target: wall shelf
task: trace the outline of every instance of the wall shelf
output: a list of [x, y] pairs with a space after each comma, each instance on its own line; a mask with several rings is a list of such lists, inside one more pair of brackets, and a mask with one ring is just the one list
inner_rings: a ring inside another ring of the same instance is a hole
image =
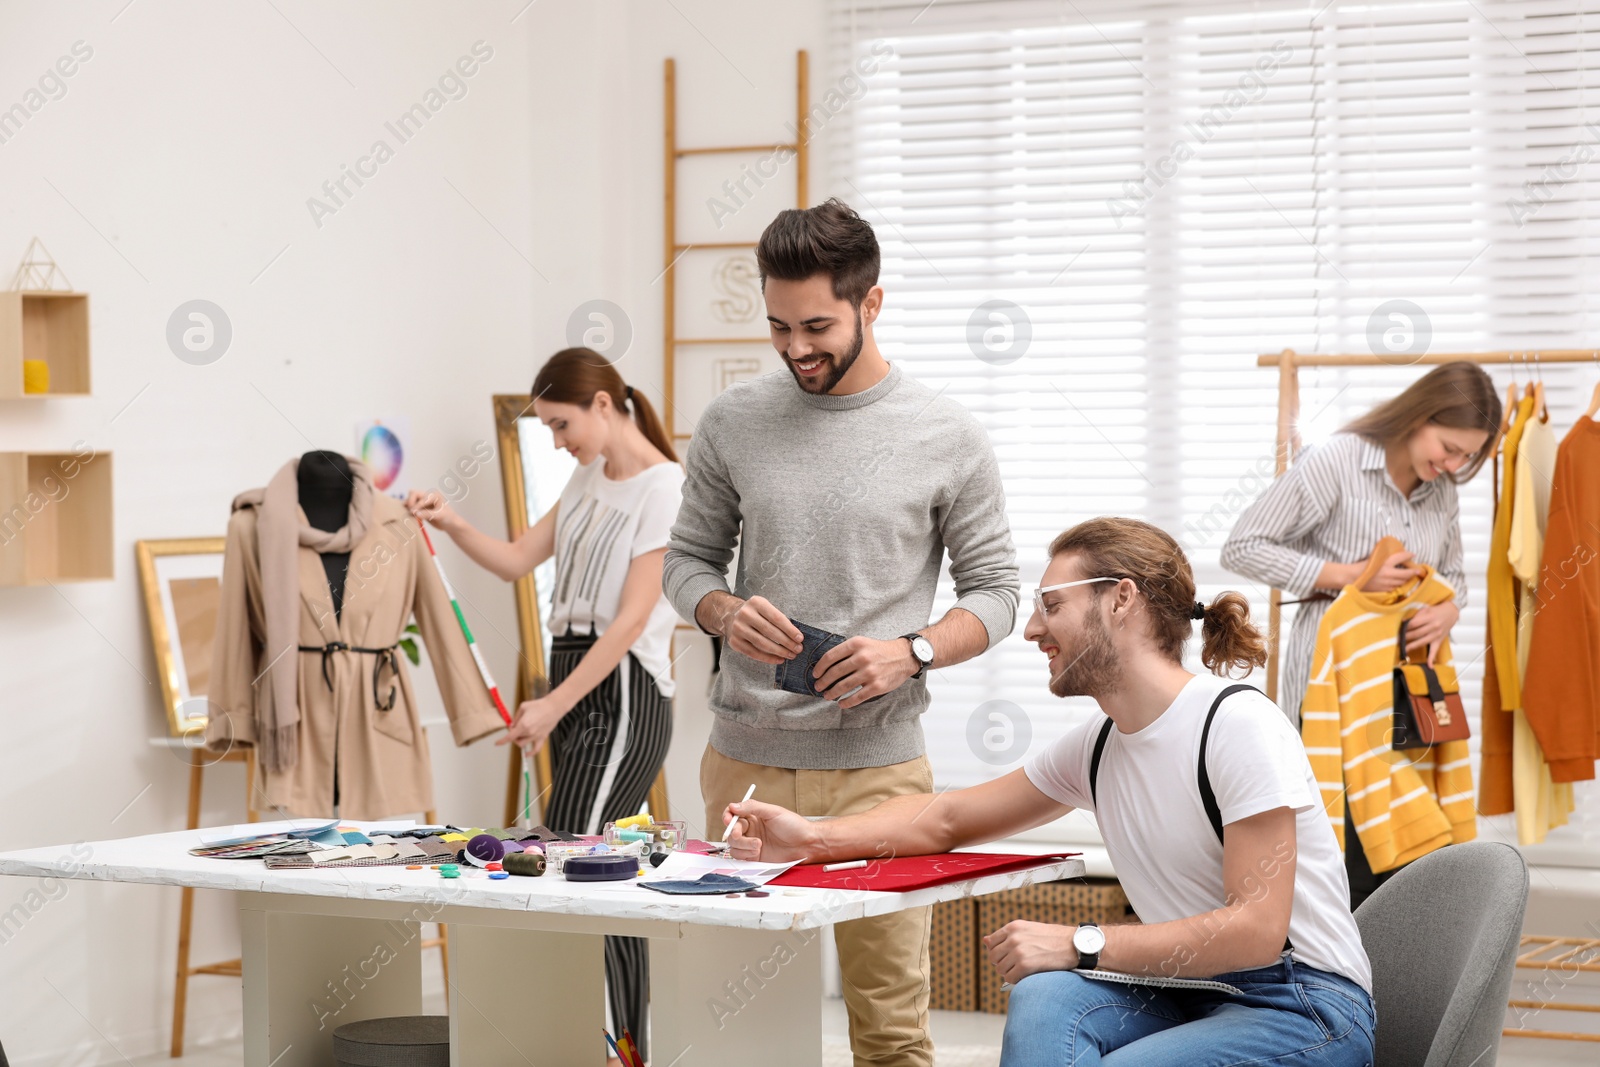
[[[0, 291], [0, 399], [39, 398], [54, 396], [85, 396], [90, 394], [89, 296], [84, 292], [42, 291]], [[48, 368], [49, 384], [47, 392], [26, 392], [24, 385], [24, 361], [40, 361]]]
[[113, 578], [112, 455], [90, 452], [0, 453], [0, 586], [40, 585], [64, 581], [109, 580]]

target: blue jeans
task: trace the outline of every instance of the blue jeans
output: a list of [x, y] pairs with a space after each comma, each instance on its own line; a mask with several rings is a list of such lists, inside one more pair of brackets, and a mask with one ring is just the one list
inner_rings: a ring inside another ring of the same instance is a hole
[[1268, 967], [1216, 976], [1216, 980], [1238, 987], [1243, 994], [1127, 985], [1087, 978], [1070, 971], [1041, 972], [1023, 979], [1011, 993], [1002, 1052], [1001, 1067], [1074, 1067], [1103, 1064], [1107, 1067], [1233, 1067], [1248, 1064], [1270, 1064], [1274, 1067], [1372, 1067], [1376, 1013], [1370, 996], [1358, 985], [1341, 976], [1299, 965], [1286, 952], [1279, 962]]

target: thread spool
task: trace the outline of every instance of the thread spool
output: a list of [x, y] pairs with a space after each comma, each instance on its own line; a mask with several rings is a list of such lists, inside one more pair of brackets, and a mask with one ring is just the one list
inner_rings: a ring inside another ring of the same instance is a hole
[[545, 872], [547, 865], [545, 857], [539, 852], [530, 851], [521, 853], [508, 854], [503, 861], [504, 870], [513, 875], [531, 877], [539, 877]]

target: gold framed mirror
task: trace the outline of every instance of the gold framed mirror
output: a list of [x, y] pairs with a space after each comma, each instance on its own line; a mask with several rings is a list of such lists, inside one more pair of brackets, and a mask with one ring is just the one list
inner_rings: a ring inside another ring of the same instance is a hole
[[[534, 414], [529, 394], [496, 394], [492, 398], [509, 540], [515, 540], [555, 504], [576, 463], [566, 452], [555, 448], [549, 431]], [[543, 620], [548, 617], [549, 603], [540, 597], [541, 579], [546, 590], [553, 583], [553, 562], [546, 562], [533, 573], [515, 579], [513, 586], [520, 647], [516, 691], [517, 703], [546, 693], [549, 685]], [[514, 825], [520, 813], [521, 758], [512, 746], [507, 790], [506, 825]], [[547, 745], [535, 755], [533, 790], [541, 812], [553, 778]], [[669, 811], [664, 769], [657, 777], [649, 793], [650, 811], [664, 818]]]
[[211, 654], [220, 597], [225, 538], [219, 537], [136, 541], [135, 548], [142, 593], [171, 736], [180, 738], [204, 729], [207, 720], [205, 695], [210, 672]]

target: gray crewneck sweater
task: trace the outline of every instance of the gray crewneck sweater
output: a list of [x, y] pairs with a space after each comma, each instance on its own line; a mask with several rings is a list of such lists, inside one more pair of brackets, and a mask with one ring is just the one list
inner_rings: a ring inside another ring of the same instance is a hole
[[[942, 398], [892, 365], [884, 380], [851, 396], [804, 393], [786, 369], [729, 388], [711, 403], [699, 421], [686, 457], [682, 503], [664, 562], [664, 591], [682, 617], [694, 622], [696, 605], [712, 590], [728, 591], [727, 571], [739, 545], [733, 594], [746, 598], [760, 594], [793, 619], [849, 637], [896, 638], [929, 625], [943, 555], [948, 550], [958, 605], [983, 621], [991, 646], [1012, 633], [1019, 600], [1019, 573], [996, 458], [983, 428], [960, 404]], [[776, 688], [775, 668], [725, 647], [711, 694], [713, 748], [736, 760], [784, 768], [837, 769], [883, 766], [912, 759], [925, 752], [919, 716], [929, 704], [925, 675], [854, 709]]]

